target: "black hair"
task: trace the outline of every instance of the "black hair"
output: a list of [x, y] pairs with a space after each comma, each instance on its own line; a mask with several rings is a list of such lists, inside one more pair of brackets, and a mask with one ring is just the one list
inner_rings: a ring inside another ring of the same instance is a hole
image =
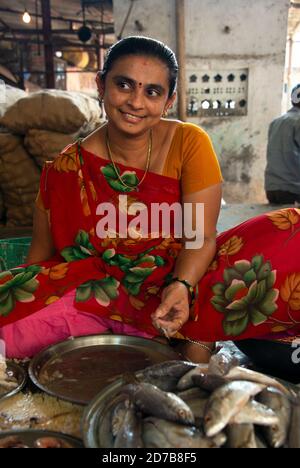
[[178, 73], [178, 63], [174, 52], [165, 44], [157, 40], [151, 38], [140, 36], [131, 36], [122, 39], [110, 47], [106, 55], [102, 72], [102, 77], [105, 81], [106, 74], [112, 69], [114, 63], [120, 58], [129, 55], [144, 56], [144, 55], [159, 59], [162, 62], [168, 67], [169, 73], [169, 98], [171, 97], [176, 89]]

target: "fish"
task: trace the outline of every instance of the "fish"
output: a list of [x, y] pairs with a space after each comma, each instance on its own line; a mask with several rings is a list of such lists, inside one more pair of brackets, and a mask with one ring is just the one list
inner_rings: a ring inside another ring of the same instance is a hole
[[269, 387], [262, 392], [258, 397], [258, 401], [259, 401], [270, 408], [274, 411], [278, 418], [278, 423], [273, 425], [269, 428], [264, 428], [263, 433], [266, 439], [270, 446], [275, 448], [279, 448], [284, 446], [287, 440], [288, 434], [291, 418], [292, 411], [292, 407], [289, 399], [276, 389]]
[[116, 437], [122, 426], [123, 426], [126, 414], [130, 403], [128, 399], [124, 399], [126, 400], [123, 400], [117, 404], [112, 412], [111, 425], [111, 430], [114, 437]]
[[144, 444], [142, 438], [142, 423], [141, 418], [137, 412], [134, 405], [130, 402], [126, 401], [125, 403], [127, 407], [125, 415], [122, 426], [120, 427], [115, 439], [114, 448], [143, 448]]
[[5, 448], [11, 449], [12, 448], [29, 448], [28, 446], [24, 445], [20, 437], [18, 436], [5, 436], [7, 437], [0, 438], [0, 449]]
[[144, 423], [144, 431], [143, 435], [146, 446], [150, 448], [184, 448], [188, 449], [195, 448], [218, 448], [226, 443], [226, 438], [225, 434], [219, 434], [213, 438], [210, 439], [205, 436], [204, 432], [197, 428], [185, 426], [158, 418], [151, 417], [146, 419]]
[[238, 366], [239, 360], [234, 356], [226, 349], [222, 348], [217, 354], [212, 355], [210, 360], [208, 369], [208, 373], [214, 375], [225, 376], [229, 372], [231, 368]]
[[208, 392], [212, 392], [223, 386], [229, 382], [223, 377], [221, 376], [207, 374], [197, 373], [192, 376], [192, 380], [194, 385], [198, 386], [203, 390], [207, 391]]
[[169, 340], [171, 339], [171, 337], [168, 332], [166, 328], [162, 327], [159, 327], [159, 329], [168, 341]]
[[234, 367], [226, 374], [225, 378], [230, 381], [234, 381], [236, 380], [243, 381], [241, 380], [249, 381], [262, 384], [267, 386], [276, 388], [281, 391], [284, 395], [292, 396], [290, 390], [274, 378], [268, 377], [267, 375], [260, 373], [241, 367]]
[[298, 394], [297, 399], [297, 403], [292, 404], [292, 408], [291, 421], [288, 439], [288, 447], [293, 449], [297, 449], [300, 448], [300, 398]]
[[195, 419], [191, 410], [185, 402], [175, 394], [170, 392], [164, 392], [157, 387], [149, 383], [143, 382], [135, 383], [129, 384], [122, 388], [122, 393], [128, 396], [138, 409], [144, 413], [152, 416], [156, 416], [170, 421], [174, 421], [182, 424], [193, 425], [195, 421]]
[[226, 430], [227, 438], [227, 448], [250, 449], [254, 449], [258, 448], [257, 445], [255, 433], [254, 425], [250, 424], [229, 424]]
[[230, 423], [235, 424], [253, 424], [263, 426], [275, 426], [279, 425], [279, 419], [275, 412], [271, 409], [264, 405], [254, 400], [248, 402], [248, 404], [243, 407], [240, 412], [231, 419]]
[[60, 438], [56, 437], [42, 437], [37, 439], [34, 443], [35, 448], [44, 449], [57, 449], [61, 448], [65, 449], [66, 448], [71, 449], [69, 448], [74, 448], [71, 444], [64, 440]]
[[197, 398], [196, 399], [192, 399], [188, 401], [188, 404], [193, 413], [195, 420], [201, 420], [204, 418], [206, 406], [207, 406], [208, 398], [203, 399]]
[[165, 433], [157, 429], [154, 423], [146, 419], [143, 422], [142, 436], [145, 448], [172, 448], [172, 444], [168, 439]]
[[204, 418], [204, 424], [205, 432], [208, 437], [212, 437], [222, 431], [236, 414], [247, 404], [251, 397], [256, 395], [267, 387], [264, 385], [251, 382], [241, 381], [236, 381], [234, 382], [229, 382], [215, 391], [209, 398]]
[[18, 383], [14, 381], [6, 380], [0, 380], [0, 387], [7, 391], [7, 390], [11, 390], [16, 388], [18, 385]]
[[[105, 411], [104, 410], [101, 420], [98, 431], [98, 436], [99, 446], [102, 448], [113, 448], [114, 446], [114, 438], [112, 432], [112, 425], [111, 425], [113, 410], [110, 409]], [[89, 428], [85, 427], [82, 429], [86, 432]]]
[[147, 368], [142, 371], [139, 375], [138, 380], [145, 382], [151, 383], [156, 386], [162, 390], [167, 391], [175, 391], [177, 387], [177, 383], [180, 378], [190, 370], [195, 368], [197, 365], [187, 361], [178, 361], [169, 361], [157, 364], [153, 366]]
[[186, 390], [175, 393], [188, 404], [190, 400], [199, 399], [208, 399], [209, 395], [208, 391], [203, 390], [199, 387], [193, 387]]
[[183, 375], [179, 380], [177, 384], [177, 389], [181, 391], [186, 390], [194, 386], [193, 377], [195, 375], [202, 374], [200, 375], [209, 373], [208, 372], [208, 365], [206, 364], [199, 364], [198, 366], [190, 370]]

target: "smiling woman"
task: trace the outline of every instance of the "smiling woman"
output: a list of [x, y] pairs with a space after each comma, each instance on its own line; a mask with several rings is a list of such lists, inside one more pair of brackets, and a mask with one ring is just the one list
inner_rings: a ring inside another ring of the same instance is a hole
[[[4, 339], [9, 356], [17, 357], [30, 356], [49, 344], [74, 336], [108, 332], [133, 335], [156, 339], [161, 335], [181, 339], [183, 353], [192, 361], [208, 361], [214, 340], [241, 339], [290, 330], [295, 334], [300, 327], [294, 308], [299, 310], [297, 269], [299, 263], [297, 243], [300, 232], [300, 212], [292, 209], [251, 220], [216, 238], [216, 224], [220, 208], [222, 178], [218, 162], [208, 135], [200, 127], [176, 120], [167, 120], [163, 117], [175, 101], [178, 66], [174, 52], [157, 40], [141, 37], [129, 37], [118, 42], [108, 51], [103, 70], [97, 74], [97, 88], [106, 110], [107, 122], [88, 137], [65, 148], [52, 163], [47, 164], [43, 170], [35, 214], [33, 241], [26, 265], [0, 274], [0, 339]], [[203, 243], [194, 249], [186, 233], [186, 227], [196, 235], [199, 222], [197, 215], [199, 206], [204, 206]], [[171, 217], [169, 233], [165, 232], [166, 213], [179, 204], [183, 209], [183, 236], [178, 235], [178, 214]], [[143, 230], [143, 225], [152, 226], [151, 219], [157, 205], [165, 207], [155, 229]], [[108, 212], [119, 213], [113, 226], [105, 219]]]

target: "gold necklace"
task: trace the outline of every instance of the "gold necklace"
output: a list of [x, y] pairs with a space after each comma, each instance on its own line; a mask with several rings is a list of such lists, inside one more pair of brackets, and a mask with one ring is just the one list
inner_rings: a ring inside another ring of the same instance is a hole
[[116, 174], [119, 180], [123, 186], [127, 188], [132, 190], [136, 190], [141, 185], [145, 178], [148, 172], [150, 165], [152, 150], [152, 128], [150, 131], [150, 135], [148, 148], [147, 157], [146, 168], [144, 174], [142, 178], [137, 185], [132, 186], [128, 185], [124, 182], [122, 178], [119, 174], [119, 172], [118, 168], [117, 168], [113, 158], [109, 140], [108, 131], [106, 131], [106, 144], [108, 152], [109, 157], [113, 165]]

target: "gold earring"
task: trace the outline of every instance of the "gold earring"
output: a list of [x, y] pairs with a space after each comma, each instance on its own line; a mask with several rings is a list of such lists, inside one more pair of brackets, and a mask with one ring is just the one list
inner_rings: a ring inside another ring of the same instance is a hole
[[164, 117], [162, 118], [166, 118], [168, 115], [168, 109], [165, 109], [162, 116]]

